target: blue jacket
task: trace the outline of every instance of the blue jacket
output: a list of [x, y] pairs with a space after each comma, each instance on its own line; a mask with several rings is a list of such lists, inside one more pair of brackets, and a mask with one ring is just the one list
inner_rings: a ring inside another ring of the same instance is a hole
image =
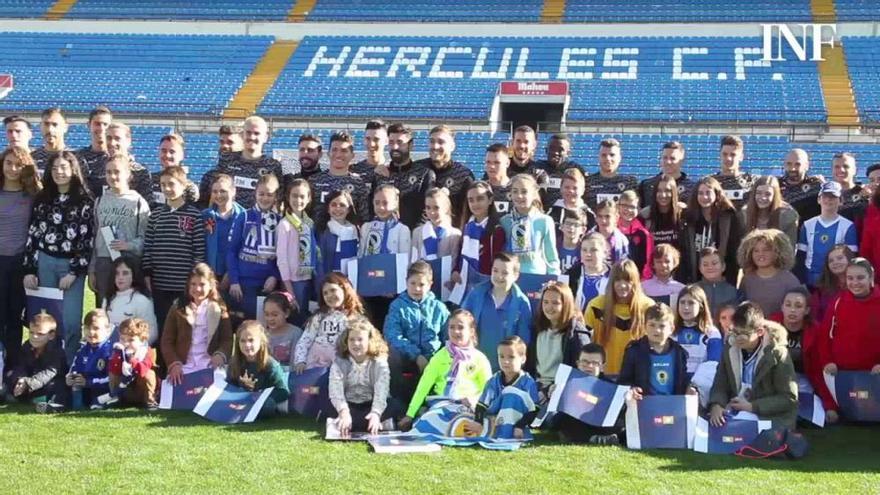
[[[651, 373], [651, 348], [646, 336], [632, 342], [626, 348], [617, 382], [621, 385], [640, 387], [644, 395], [652, 395], [652, 390], [650, 377]], [[687, 371], [687, 351], [671, 337], [669, 341], [670, 348], [668, 352], [672, 354], [673, 368], [673, 388], [672, 395], [682, 395], [686, 393], [690, 381]]]
[[492, 284], [490, 280], [476, 285], [464, 300], [462, 307], [474, 315], [477, 327], [479, 349], [486, 354], [493, 366], [493, 371], [498, 371], [497, 354], [497, 344], [507, 336], [517, 335], [528, 345], [531, 339], [531, 327], [532, 315], [530, 302], [528, 298], [516, 284], [513, 285], [506, 301], [507, 306], [501, 327], [496, 328], [483, 319], [483, 309], [487, 300], [494, 308], [494, 301], [492, 301]]
[[384, 324], [383, 334], [390, 345], [408, 359], [415, 360], [420, 354], [430, 359], [442, 345], [441, 336], [445, 341], [445, 331], [449, 313], [444, 303], [437, 299], [432, 292], [427, 292], [421, 301], [414, 301], [405, 290], [390, 305]]
[[70, 369], [70, 373], [82, 374], [85, 378], [86, 382], [85, 388], [92, 389], [109, 388], [109, 380], [108, 376], [110, 359], [113, 351], [113, 339], [109, 338], [103, 342], [98, 344], [93, 344], [83, 343], [73, 358], [73, 363]]
[[[202, 211], [202, 216], [205, 226], [206, 256], [206, 261], [220, 279], [227, 271], [226, 254], [226, 250], [221, 248], [228, 248], [228, 239], [236, 220], [245, 214], [245, 209], [234, 201], [232, 207], [233, 211], [229, 218], [225, 219], [221, 219], [215, 207], [207, 208]], [[228, 228], [222, 231], [218, 229], [218, 224], [224, 221], [229, 223]]]
[[[244, 284], [248, 286], [262, 286], [269, 277], [281, 278], [277, 265], [274, 249], [277, 245], [277, 225], [282, 219], [281, 215], [276, 215], [271, 231], [263, 230], [262, 213], [255, 207], [248, 210], [242, 215], [236, 218], [229, 236], [229, 243], [227, 247], [227, 271], [231, 284]], [[264, 241], [271, 250], [271, 254], [261, 253], [259, 248]]]

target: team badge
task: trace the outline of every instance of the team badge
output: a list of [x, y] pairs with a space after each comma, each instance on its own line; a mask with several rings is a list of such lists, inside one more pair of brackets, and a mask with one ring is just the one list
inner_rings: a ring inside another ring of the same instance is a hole
[[450, 188], [454, 185], [454, 181], [455, 182], [453, 178], [447, 178], [444, 183], [445, 185], [445, 187]]
[[526, 225], [522, 223], [514, 226], [512, 233], [512, 243], [515, 250], [522, 252], [526, 247], [527, 228]]
[[669, 377], [669, 376], [668, 372], [664, 371], [658, 371], [656, 375], [657, 380], [660, 385], [666, 385], [668, 381]]
[[96, 364], [96, 366], [99, 371], [103, 371], [106, 367], [106, 363], [107, 364], [105, 359], [99, 359]]
[[354, 185], [352, 184], [346, 184], [344, 187], [345, 191], [349, 192], [347, 193], [352, 193], [354, 189]]
[[820, 242], [823, 243], [827, 243], [829, 240], [829, 236], [826, 234], [822, 234], [820, 237]]
[[625, 183], [619, 182], [617, 185], [618, 190], [622, 192], [625, 188], [626, 187]]
[[415, 185], [418, 180], [418, 177], [414, 175], [410, 175], [407, 179], [408, 183], [411, 185]]

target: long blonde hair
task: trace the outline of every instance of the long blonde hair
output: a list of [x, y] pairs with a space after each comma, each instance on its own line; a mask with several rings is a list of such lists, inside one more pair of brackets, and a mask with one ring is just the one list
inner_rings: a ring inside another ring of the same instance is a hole
[[614, 310], [618, 303], [616, 292], [614, 288], [615, 282], [621, 280], [632, 283], [632, 295], [629, 303], [630, 321], [630, 333], [633, 340], [643, 337], [645, 330], [644, 314], [640, 310], [640, 303], [646, 299], [643, 293], [640, 281], [640, 274], [638, 268], [632, 260], [627, 259], [614, 264], [611, 269], [605, 293], [602, 323], [601, 327], [594, 329], [594, 340], [600, 344], [605, 344], [610, 338], [611, 333], [615, 331], [617, 323], [617, 317]]
[[538, 183], [533, 175], [525, 174], [518, 174], [511, 178], [509, 185], [512, 188], [515, 182], [522, 182], [532, 190], [536, 197], [531, 206], [532, 211], [536, 210], [539, 211], [543, 211], [543, 205], [540, 198]]
[[239, 327], [236, 332], [232, 358], [229, 363], [229, 376], [238, 379], [241, 375], [246, 365], [246, 360], [241, 351], [240, 346], [241, 335], [245, 332], [251, 330], [256, 330], [260, 338], [261, 347], [257, 354], [255, 362], [259, 371], [265, 370], [270, 361], [269, 344], [267, 331], [259, 321], [255, 320], [245, 320]]

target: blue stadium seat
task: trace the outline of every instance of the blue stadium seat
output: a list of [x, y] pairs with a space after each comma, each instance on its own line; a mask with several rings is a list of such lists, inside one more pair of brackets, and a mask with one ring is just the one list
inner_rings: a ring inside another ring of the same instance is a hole
[[283, 21], [296, 0], [140, 0], [129, 2], [121, 2], [117, 0], [79, 0], [65, 18], [98, 19], [165, 19], [188, 20], [266, 20]]
[[[862, 122], [880, 122], [880, 72], [877, 71], [880, 64], [880, 37], [844, 37], [843, 42], [851, 81], [856, 102]], [[877, 11], [880, 13], [880, 6]]]

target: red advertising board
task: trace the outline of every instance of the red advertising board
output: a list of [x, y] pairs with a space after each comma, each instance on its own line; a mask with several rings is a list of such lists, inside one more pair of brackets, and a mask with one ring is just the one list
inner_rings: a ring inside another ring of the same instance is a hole
[[501, 81], [500, 94], [503, 96], [564, 96], [568, 94], [569, 88], [567, 82], [557, 81]]

